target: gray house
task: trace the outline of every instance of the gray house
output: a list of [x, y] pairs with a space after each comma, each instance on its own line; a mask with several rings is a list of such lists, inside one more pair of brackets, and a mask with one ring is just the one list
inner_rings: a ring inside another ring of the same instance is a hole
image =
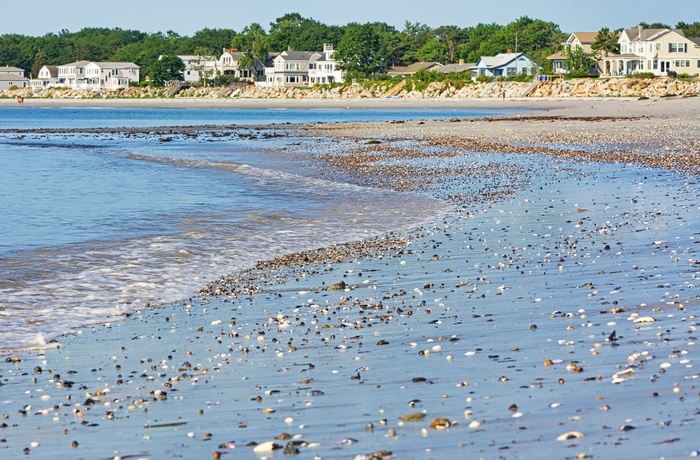
[[9, 89], [13, 87], [22, 88], [29, 86], [29, 79], [24, 77], [24, 70], [16, 67], [9, 67], [5, 66], [0, 68], [0, 90], [5, 90]]

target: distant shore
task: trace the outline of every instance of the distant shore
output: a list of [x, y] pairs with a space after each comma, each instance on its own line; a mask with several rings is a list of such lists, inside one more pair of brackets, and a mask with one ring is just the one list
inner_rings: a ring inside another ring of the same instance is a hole
[[27, 108], [33, 107], [124, 108], [201, 108], [224, 109], [256, 109], [260, 108], [281, 109], [393, 109], [438, 108], [509, 109], [526, 111], [537, 110], [554, 111], [549, 115], [585, 116], [605, 116], [654, 115], [658, 116], [679, 115], [695, 110], [697, 98], [676, 97], [639, 100], [639, 98], [501, 98], [467, 99], [429, 98], [372, 98], [344, 99], [285, 99], [273, 98], [265, 99], [243, 98], [170, 98], [138, 99], [134, 98], [114, 99], [73, 99], [25, 98], [22, 107], [13, 99], [0, 99], [0, 107], [10, 107]]

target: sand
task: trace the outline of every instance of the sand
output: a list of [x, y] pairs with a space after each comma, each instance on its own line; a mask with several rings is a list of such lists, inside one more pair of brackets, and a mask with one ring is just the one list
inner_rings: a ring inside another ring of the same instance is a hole
[[[456, 211], [421, 229], [405, 229], [379, 240], [296, 255], [269, 262], [206, 287], [203, 293], [177, 305], [145, 311], [107, 325], [85, 327], [57, 340], [60, 348], [12, 354], [0, 366], [0, 458], [287, 458], [612, 458], [677, 458], [697, 456], [698, 371], [695, 367], [698, 254], [698, 98], [635, 101], [488, 101], [533, 112], [498, 119], [320, 125], [299, 128], [310, 135], [333, 137], [302, 153], [321, 177], [343, 176], [358, 183], [428, 193], [453, 203]], [[467, 103], [471, 101], [423, 101], [438, 104]]]

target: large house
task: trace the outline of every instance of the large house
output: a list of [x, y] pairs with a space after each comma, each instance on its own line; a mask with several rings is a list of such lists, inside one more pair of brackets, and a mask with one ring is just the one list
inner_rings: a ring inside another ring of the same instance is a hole
[[608, 75], [617, 75], [632, 74], [640, 72], [650, 72], [660, 77], [675, 72], [696, 75], [700, 73], [700, 38], [687, 38], [681, 29], [645, 29], [638, 27], [622, 31], [618, 40], [620, 48], [620, 53], [616, 55], [610, 55], [602, 59], [603, 74]]
[[[593, 56], [592, 44], [595, 42], [598, 32], [572, 32], [569, 36], [562, 44], [564, 51], [549, 56], [546, 58], [552, 62], [552, 71], [556, 74], [564, 74], [570, 70], [566, 67], [565, 62], [567, 58], [567, 50], [581, 49], [588, 57]], [[589, 71], [590, 76], [595, 76], [599, 75], [598, 65], [594, 65]]]
[[73, 89], [110, 90], [128, 87], [132, 83], [139, 83], [139, 66], [130, 62], [103, 62], [78, 61], [68, 64], [56, 66], [43, 66], [40, 70], [36, 80], [32, 81], [31, 86], [38, 89], [48, 87], [65, 87]]
[[22, 88], [29, 86], [29, 80], [24, 77], [24, 70], [16, 67], [0, 66], [0, 90], [9, 89], [13, 87]]
[[326, 43], [322, 54], [318, 55], [318, 53], [311, 57], [309, 68], [309, 84], [328, 84], [338, 82], [342, 82], [344, 78], [343, 73], [338, 67], [338, 63], [333, 59], [334, 49], [333, 44]]
[[339, 82], [343, 82], [343, 74], [338, 68], [337, 62], [332, 58], [334, 51], [332, 44], [324, 44], [324, 52], [310, 51], [295, 51], [290, 49], [282, 52], [274, 58], [272, 67], [265, 67], [265, 82], [259, 84], [263, 86], [306, 86], [316, 84]]
[[244, 52], [239, 51], [236, 49], [224, 49], [222, 54], [219, 59], [219, 65], [224, 75], [231, 75], [241, 80], [250, 81], [259, 81], [264, 79], [265, 75], [265, 66], [261, 61], [255, 58], [253, 60], [253, 64], [248, 66], [242, 66], [241, 63], [246, 56]]
[[539, 66], [523, 53], [514, 53], [509, 50], [509, 52], [497, 54], [496, 56], [481, 56], [472, 70], [472, 77], [475, 81], [479, 76], [494, 77], [513, 77], [519, 75], [526, 75], [535, 76], [539, 71]]

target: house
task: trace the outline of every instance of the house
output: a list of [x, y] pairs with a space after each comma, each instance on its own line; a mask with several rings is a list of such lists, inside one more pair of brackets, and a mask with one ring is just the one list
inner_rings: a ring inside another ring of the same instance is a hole
[[[130, 62], [101, 62], [77, 61], [72, 63], [57, 66], [57, 78], [56, 82], [46, 86], [55, 86], [66, 87], [74, 89], [83, 89], [100, 90], [105, 89], [110, 90], [128, 87], [130, 83], [139, 83], [139, 66]], [[49, 65], [46, 70], [50, 72]]]
[[0, 74], [3, 74], [16, 75], [20, 77], [24, 77], [24, 70], [20, 68], [9, 66], [0, 66]]
[[539, 66], [523, 53], [513, 53], [509, 49], [507, 53], [501, 53], [494, 56], [481, 56], [472, 70], [472, 79], [475, 80], [480, 76], [493, 77], [513, 77], [519, 75], [526, 75], [535, 76], [539, 71]]
[[29, 79], [25, 78], [24, 76], [20, 76], [15, 73], [0, 73], [0, 90], [7, 90], [13, 88], [13, 87], [22, 88], [29, 86]]
[[282, 52], [274, 58], [272, 67], [265, 67], [265, 86], [304, 86], [310, 83], [309, 71], [312, 57], [315, 63], [321, 56], [321, 52], [305, 51], [294, 51], [290, 49]]
[[139, 80], [139, 66], [130, 62], [90, 62], [85, 68], [85, 73], [86, 79], [83, 87], [87, 89], [99, 90], [103, 89], [108, 90], [112, 90], [126, 88], [132, 83], [138, 84]]
[[440, 67], [432, 69], [434, 71], [447, 74], [448, 73], [452, 73], [471, 72], [476, 65], [476, 63], [465, 63], [463, 59], [460, 59], [458, 63], [454, 64], [446, 64]]
[[87, 61], [77, 61], [75, 62], [58, 66], [58, 77], [57, 86], [72, 87], [70, 88], [76, 87], [80, 82], [85, 80], [85, 67], [91, 62]]
[[[564, 74], [568, 72], [565, 63], [567, 56], [566, 50], [581, 49], [588, 56], [593, 56], [592, 44], [594, 43], [598, 34], [597, 32], [572, 32], [569, 36], [562, 44], [564, 51], [553, 54], [546, 58], [552, 62], [552, 70], [554, 74]], [[596, 76], [600, 73], [597, 64], [588, 71], [591, 76]]]
[[241, 66], [241, 62], [246, 56], [246, 54], [236, 49], [224, 49], [222, 55], [220, 56], [218, 65], [224, 75], [230, 75], [241, 80], [254, 81], [259, 81], [264, 79], [265, 75], [265, 66], [260, 60], [254, 59], [253, 65], [247, 66]]
[[641, 27], [627, 29], [622, 31], [618, 40], [621, 53], [603, 58], [603, 73], [607, 75], [619, 75], [632, 74], [640, 72], [649, 72], [659, 76], [663, 76], [674, 73], [686, 73], [694, 75], [700, 74], [700, 38], [687, 38], [681, 29], [645, 29]]
[[338, 64], [333, 58], [334, 49], [333, 44], [326, 43], [322, 54], [320, 55], [315, 54], [311, 57], [309, 65], [309, 84], [328, 84], [338, 82], [342, 82], [344, 78], [343, 72], [338, 68]]
[[435, 71], [443, 66], [437, 62], [431, 62], [421, 61], [405, 66], [394, 66], [390, 68], [387, 72], [389, 76], [399, 76], [403, 77], [410, 76], [421, 70], [431, 71]]
[[32, 79], [30, 83], [31, 87], [38, 90], [51, 86], [57, 86], [59, 80], [58, 75], [58, 66], [44, 65], [39, 71], [36, 79]]
[[182, 60], [185, 66], [183, 73], [184, 82], [191, 83], [196, 83], [203, 79], [207, 79], [212, 78], [222, 73], [220, 64], [220, 60], [212, 56], [188, 55], [178, 55], [177, 57]]

